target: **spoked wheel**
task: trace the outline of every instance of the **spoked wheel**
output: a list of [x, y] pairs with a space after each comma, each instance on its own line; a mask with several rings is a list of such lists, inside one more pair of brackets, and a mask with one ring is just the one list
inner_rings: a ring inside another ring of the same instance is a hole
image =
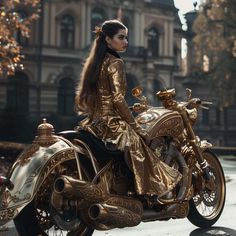
[[[50, 235], [73, 236], [91, 236], [94, 230], [84, 223], [84, 221], [80, 217], [75, 204], [69, 204], [62, 212], [58, 213], [51, 204], [51, 200], [53, 193], [52, 187], [55, 180], [58, 176], [63, 175], [72, 176], [70, 177], [78, 178], [76, 160], [68, 160], [55, 167], [55, 168], [51, 173], [46, 179], [38, 191], [37, 194], [32, 202], [26, 206], [14, 220], [15, 225], [18, 232], [20, 236], [46, 236]], [[85, 168], [81, 167], [82, 171], [83, 179], [89, 181], [90, 178]], [[62, 199], [57, 199], [60, 201]]]
[[[226, 192], [225, 180], [223, 170], [219, 161], [213, 153], [209, 151], [204, 151], [203, 155], [210, 167], [210, 173], [213, 178], [213, 183], [209, 187], [208, 183], [201, 183], [202, 188], [200, 189], [190, 201], [190, 209], [188, 217], [189, 221], [195, 225], [202, 228], [207, 228], [213, 225], [219, 218], [223, 210], [225, 202]], [[200, 181], [199, 177], [196, 181]], [[196, 184], [199, 185], [199, 183]]]

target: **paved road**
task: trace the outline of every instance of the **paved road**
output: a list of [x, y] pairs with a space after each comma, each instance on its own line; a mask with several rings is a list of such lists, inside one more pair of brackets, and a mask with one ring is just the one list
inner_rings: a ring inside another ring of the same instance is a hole
[[193, 225], [186, 219], [168, 220], [170, 221], [162, 222], [158, 221], [149, 223], [142, 223], [138, 226], [133, 228], [128, 228], [120, 230], [116, 229], [111, 231], [103, 232], [95, 232], [94, 236], [140, 236], [236, 236], [236, 225], [235, 221], [236, 211], [236, 174], [228, 175], [227, 190], [227, 195], [225, 208], [223, 212], [221, 217], [215, 225], [216, 226], [208, 230], [203, 230], [199, 229]]
[[[190, 223], [187, 219], [183, 219], [171, 220], [165, 222], [159, 221], [146, 223], [142, 223], [136, 227], [130, 228], [120, 229], [116, 229], [108, 231], [95, 231], [94, 236], [236, 236], [236, 225], [235, 221], [236, 213], [236, 161], [227, 156], [227, 160], [221, 157], [221, 162], [225, 172], [227, 183], [227, 190], [226, 203], [225, 208], [220, 219], [216, 222], [215, 226], [207, 230], [199, 229]], [[12, 223], [10, 223], [10, 231], [0, 232], [0, 236], [16, 236], [16, 233], [12, 227]], [[50, 236], [54, 236], [51, 233]]]

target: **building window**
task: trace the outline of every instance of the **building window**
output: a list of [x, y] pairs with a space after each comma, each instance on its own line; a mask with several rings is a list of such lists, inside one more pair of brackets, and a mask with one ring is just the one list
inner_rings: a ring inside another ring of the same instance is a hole
[[159, 55], [159, 34], [158, 30], [154, 27], [153, 27], [149, 29], [148, 32], [147, 37], [148, 35], [147, 47], [148, 45], [148, 54], [151, 56], [158, 57]]
[[7, 89], [7, 97], [6, 110], [9, 112], [14, 112], [18, 114], [21, 113], [27, 113], [29, 108], [29, 80], [27, 76], [27, 75], [22, 72], [16, 72], [14, 76], [9, 77]]
[[70, 15], [65, 15], [61, 18], [60, 27], [60, 31], [61, 45], [59, 45], [63, 48], [74, 48], [74, 44], [75, 30], [74, 18]]
[[[106, 17], [107, 19], [105, 11], [101, 8], [96, 7], [96, 8], [93, 9], [91, 13], [91, 31], [93, 32], [95, 28], [95, 26], [99, 26], [105, 21]], [[95, 34], [93, 33], [92, 32], [91, 39], [93, 40], [95, 38]]]
[[74, 113], [74, 99], [75, 95], [74, 82], [71, 78], [64, 78], [59, 81], [58, 95], [58, 110], [59, 114], [64, 115], [73, 115]]

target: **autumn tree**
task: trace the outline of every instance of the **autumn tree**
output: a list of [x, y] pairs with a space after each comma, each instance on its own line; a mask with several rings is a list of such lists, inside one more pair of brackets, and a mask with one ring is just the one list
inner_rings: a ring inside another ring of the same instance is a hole
[[214, 94], [218, 97], [219, 104], [223, 107], [226, 107], [235, 103], [236, 99], [236, 0], [206, 0], [200, 8], [199, 13], [193, 25], [193, 30], [196, 34], [193, 40], [199, 65], [201, 70], [205, 72], [205, 77], [213, 89]]
[[[16, 69], [22, 69], [23, 65], [21, 64], [21, 60], [23, 56], [21, 54], [21, 49], [22, 49], [20, 44], [17, 40], [17, 35], [19, 35], [26, 38], [30, 36], [30, 24], [39, 17], [40, 5], [40, 0], [1, 0], [0, 3], [0, 75], [5, 75], [14, 74]], [[23, 10], [27, 10], [27, 15], [22, 15]]]

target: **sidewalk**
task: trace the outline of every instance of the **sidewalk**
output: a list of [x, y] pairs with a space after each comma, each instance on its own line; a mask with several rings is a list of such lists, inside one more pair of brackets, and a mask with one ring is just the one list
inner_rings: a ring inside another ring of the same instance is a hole
[[219, 158], [224, 160], [227, 161], [236, 161], [236, 155], [220, 155]]

